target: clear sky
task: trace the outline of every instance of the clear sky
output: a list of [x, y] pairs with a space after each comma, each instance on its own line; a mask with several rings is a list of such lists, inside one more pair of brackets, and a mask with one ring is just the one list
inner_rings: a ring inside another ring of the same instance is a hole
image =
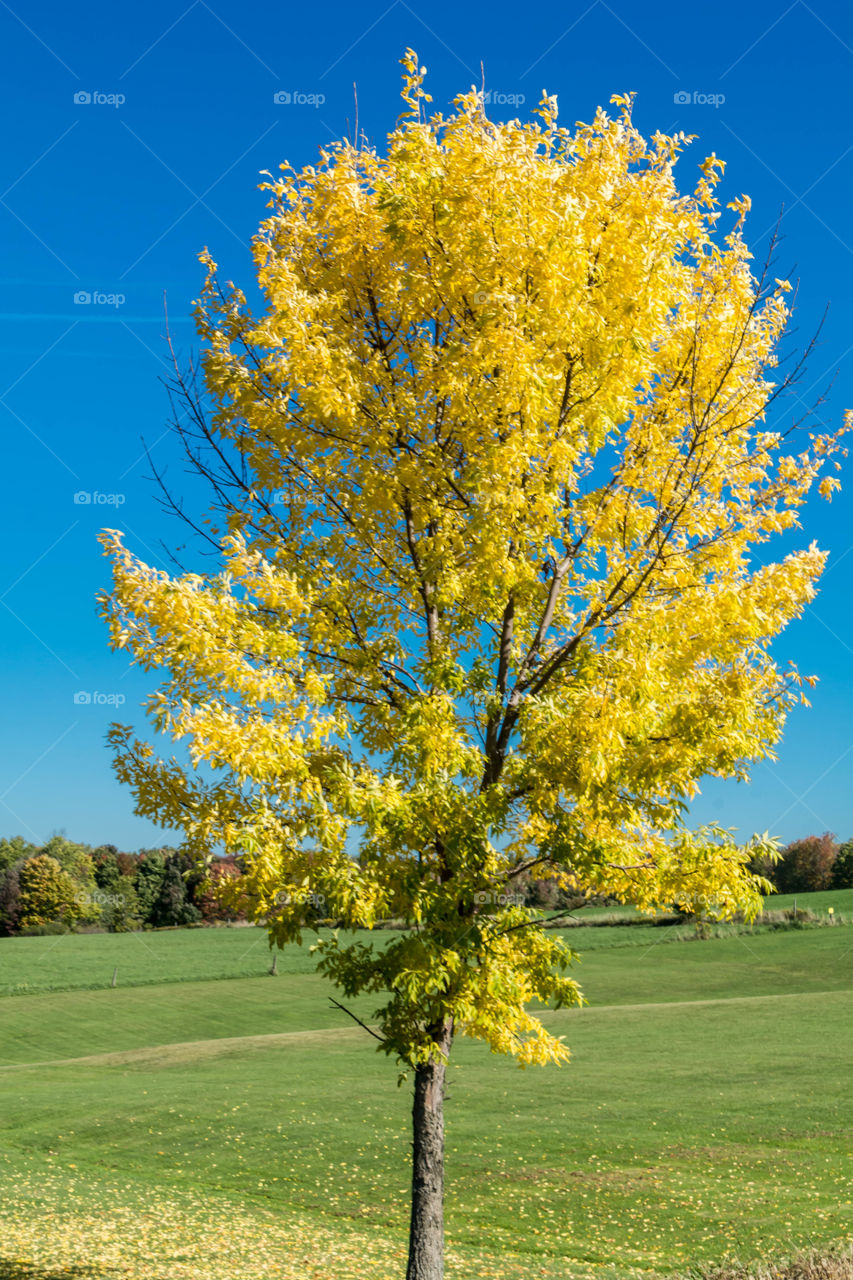
[[[108, 580], [95, 538], [100, 526], [124, 528], [129, 546], [154, 563], [165, 564], [158, 541], [181, 542], [183, 531], [158, 510], [141, 439], [178, 482], [182, 474], [166, 428], [163, 297], [181, 350], [192, 347], [190, 309], [203, 275], [196, 254], [208, 245], [227, 277], [251, 285], [249, 241], [265, 211], [259, 171], [313, 162], [317, 146], [351, 131], [356, 83], [360, 127], [377, 144], [398, 115], [399, 56], [411, 44], [426, 65], [436, 108], [485, 75], [495, 117], [526, 115], [544, 88], [558, 96], [564, 121], [586, 120], [616, 92], [637, 91], [635, 121], [643, 132], [684, 130], [700, 136], [680, 163], [682, 190], [693, 188], [697, 163], [713, 150], [727, 161], [725, 196], [752, 195], [749, 240], [760, 258], [781, 209], [783, 238], [776, 274], [800, 279], [794, 343], [805, 343], [830, 303], [829, 318], [798, 394], [808, 406], [832, 383], [818, 419], [833, 426], [853, 403], [853, 147], [849, 102], [853, 68], [853, 7], [831, 0], [630, 4], [622, 0], [519, 6], [498, 0], [325, 4], [224, 0], [137, 4], [0, 1], [3, 138], [0, 181], [0, 421], [3, 430], [4, 530], [0, 571], [2, 702], [0, 745], [0, 833], [42, 840], [58, 829], [77, 839], [131, 849], [163, 840], [155, 828], [133, 815], [132, 797], [113, 778], [103, 735], [111, 718], [141, 723], [140, 701], [151, 683], [108, 650], [93, 595]], [[777, 656], [821, 677], [810, 709], [791, 715], [777, 764], [758, 767], [751, 785], [707, 783], [693, 813], [749, 833], [766, 829], [785, 839], [830, 828], [844, 839], [853, 834], [853, 715], [851, 622], [853, 458], [844, 490], [829, 506], [817, 497], [806, 511], [800, 544], [815, 538], [831, 552], [821, 595], [776, 647]]]

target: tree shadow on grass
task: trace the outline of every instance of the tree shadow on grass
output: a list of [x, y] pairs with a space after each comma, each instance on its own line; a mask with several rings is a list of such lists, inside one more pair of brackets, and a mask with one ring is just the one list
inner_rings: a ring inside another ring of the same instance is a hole
[[113, 1272], [85, 1265], [74, 1264], [66, 1266], [47, 1267], [28, 1263], [0, 1255], [0, 1280], [106, 1280]]

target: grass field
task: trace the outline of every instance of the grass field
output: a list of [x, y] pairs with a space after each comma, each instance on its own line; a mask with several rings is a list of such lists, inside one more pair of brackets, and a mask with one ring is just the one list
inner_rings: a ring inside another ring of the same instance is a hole
[[[227, 927], [216, 929], [180, 929], [134, 933], [129, 935], [103, 933], [0, 939], [0, 996], [80, 989], [98, 989], [111, 986], [114, 973], [119, 988], [264, 976], [272, 963], [265, 930], [251, 927]], [[638, 924], [611, 924], [606, 928], [570, 929], [565, 932], [572, 946], [583, 953], [629, 946], [643, 951], [661, 944], [695, 940], [695, 928], [689, 924], [669, 928], [646, 922], [633, 908], [583, 908], [571, 914], [579, 924], [636, 919]], [[853, 919], [853, 889], [767, 898], [767, 912], [791, 908], [795, 902], [828, 922], [827, 907], [832, 906], [837, 917]], [[314, 967], [307, 944], [278, 953], [277, 964], [280, 974], [312, 973]], [[761, 918], [752, 926], [719, 926], [721, 932], [743, 937], [747, 946], [750, 937], [762, 933]]]
[[836, 914], [853, 914], [853, 888], [848, 888], [803, 894], [773, 895], [766, 900], [766, 906], [768, 910], [793, 907], [796, 901], [797, 907], [804, 907], [816, 912], [826, 912], [831, 906]]
[[[271, 978], [265, 938], [249, 929], [141, 934], [18, 939], [0, 941], [0, 980], [13, 994], [0, 1001], [0, 1178], [0, 1276], [7, 1280], [53, 1280], [73, 1275], [134, 1280], [219, 1280], [371, 1277], [396, 1280], [403, 1274], [408, 1185], [409, 1090], [395, 1088], [395, 1069], [330, 1002], [328, 986], [313, 974], [307, 948], [288, 948]], [[620, 929], [572, 930], [571, 943], [587, 951], [577, 969], [590, 1006], [544, 1015], [574, 1050], [569, 1067], [521, 1071], [473, 1043], [455, 1047], [448, 1098], [448, 1272], [452, 1277], [543, 1278], [665, 1276], [702, 1261], [766, 1258], [850, 1237], [853, 1214], [851, 1023], [853, 1002], [853, 925], [697, 941], [665, 941], [663, 928], [625, 927], [643, 943], [625, 946]], [[370, 1001], [352, 1007], [369, 1018]]]

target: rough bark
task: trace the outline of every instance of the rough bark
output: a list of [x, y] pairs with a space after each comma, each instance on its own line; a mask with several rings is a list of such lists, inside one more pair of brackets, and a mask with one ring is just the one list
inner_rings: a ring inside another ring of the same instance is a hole
[[[411, 1215], [407, 1280], [443, 1280], [444, 1272], [444, 1116], [443, 1112], [446, 1063], [439, 1060], [432, 1060], [415, 1068], [413, 1108], [413, 1150]], [[449, 1026], [444, 1028], [438, 1040], [445, 1054], [449, 1053], [453, 1033]]]

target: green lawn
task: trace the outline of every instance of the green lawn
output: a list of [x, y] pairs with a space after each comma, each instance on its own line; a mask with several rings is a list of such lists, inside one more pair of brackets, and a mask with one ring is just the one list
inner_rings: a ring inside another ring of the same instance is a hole
[[[110, 987], [115, 969], [120, 987], [154, 983], [170, 983], [263, 975], [272, 963], [265, 930], [254, 926], [210, 929], [182, 929], [116, 934], [103, 933], [0, 939], [0, 995], [25, 994], [40, 991]], [[278, 967], [309, 971], [312, 967], [306, 948], [295, 947], [278, 957]]]
[[[180, 983], [264, 976], [272, 963], [265, 930], [252, 927], [230, 927], [214, 929], [178, 929], [118, 935], [105, 933], [0, 939], [0, 996], [109, 988], [115, 974], [120, 989], [157, 983]], [[565, 933], [572, 946], [583, 953], [628, 946], [643, 952], [663, 944], [695, 941], [694, 925], [662, 926], [650, 922], [587, 928], [568, 928]], [[833, 905], [836, 915], [853, 919], [853, 889], [797, 895], [797, 905], [828, 919], [827, 908]], [[301, 947], [290, 947], [276, 959], [280, 973], [313, 973], [314, 963], [309, 953], [310, 939]], [[623, 907], [583, 908], [571, 914], [579, 921], [643, 919], [633, 908]], [[794, 895], [767, 898], [766, 910], [777, 910], [793, 906]], [[731, 926], [731, 931], [747, 941], [762, 930], [760, 919], [753, 927]], [[395, 934], [379, 935], [386, 940]]]
[[[259, 936], [246, 929], [143, 935], [163, 952], [158, 970], [130, 935], [12, 940], [15, 984], [43, 982], [62, 947], [64, 978], [94, 980], [104, 959], [148, 986], [50, 991], [0, 1000], [1, 1112], [0, 1278], [46, 1280], [75, 1274], [135, 1280], [288, 1280], [402, 1276], [408, 1187], [408, 1088], [395, 1088], [396, 1072], [364, 1033], [333, 1008], [304, 948], [288, 948], [273, 979], [265, 943], [240, 956]], [[590, 1006], [544, 1015], [573, 1049], [571, 1065], [523, 1072], [474, 1043], [454, 1049], [448, 1100], [448, 1275], [504, 1279], [663, 1276], [705, 1259], [768, 1257], [850, 1235], [853, 1194], [850, 1154], [853, 925], [721, 939], [591, 948], [577, 968]], [[226, 977], [233, 972], [257, 957], [256, 977]], [[610, 930], [571, 931], [591, 940]], [[7, 964], [7, 940], [0, 942], [0, 967]], [[353, 1007], [369, 1018], [370, 1000]]]
[[793, 908], [795, 901], [798, 908], [825, 913], [831, 906], [836, 914], [853, 915], [853, 888], [796, 894], [772, 895], [766, 899], [766, 910]]

